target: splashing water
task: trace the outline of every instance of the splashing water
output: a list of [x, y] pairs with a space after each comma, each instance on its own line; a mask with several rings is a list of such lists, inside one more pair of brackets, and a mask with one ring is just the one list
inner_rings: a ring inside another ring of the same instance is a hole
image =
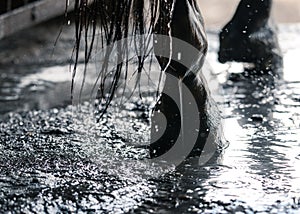
[[[99, 124], [95, 122], [90, 102], [81, 102], [79, 111], [64, 99], [61, 103], [54, 102], [64, 89], [69, 94], [69, 86], [63, 79], [59, 79], [54, 75], [38, 75], [43, 72], [50, 74], [63, 70], [68, 71], [68, 60], [61, 60], [65, 54], [66, 47], [61, 45], [60, 63], [49, 62], [46, 53], [38, 54], [45, 60], [36, 65], [30, 58], [25, 62], [21, 60], [14, 70], [15, 79], [11, 79], [9, 66], [1, 67], [0, 92], [3, 97], [14, 94], [18, 96], [17, 100], [1, 101], [0, 132], [0, 211], [31, 212], [94, 212], [117, 213], [131, 212], [142, 213], [174, 212], [189, 213], [263, 212], [284, 213], [298, 213], [300, 208], [300, 173], [299, 169], [300, 159], [299, 147], [300, 125], [299, 103], [300, 79], [296, 70], [297, 66], [295, 57], [299, 55], [299, 37], [300, 27], [296, 25], [280, 27], [279, 39], [285, 56], [285, 67], [283, 79], [273, 82], [274, 78], [244, 79], [235, 82], [227, 79], [226, 67], [216, 62], [217, 37], [216, 32], [209, 33], [210, 46], [208, 62], [213, 69], [214, 78], [220, 85], [213, 85], [217, 92], [221, 87], [225, 94], [211, 94], [217, 98], [221, 95], [224, 99], [216, 99], [223, 112], [225, 138], [230, 141], [228, 148], [216, 156], [203, 166], [198, 165], [197, 160], [191, 159], [185, 162], [172, 172], [158, 178], [151, 179], [142, 175], [156, 173], [141, 165], [135, 165], [137, 159], [147, 157], [147, 150], [134, 145], [149, 141], [149, 107], [154, 101], [156, 86], [151, 90], [146, 84], [143, 90], [147, 90], [142, 100], [135, 94], [130, 100], [120, 107], [118, 98], [113, 102], [112, 106]], [[38, 85], [40, 90], [26, 90], [33, 85]], [[15, 55], [15, 50], [7, 49], [6, 54]], [[71, 45], [72, 41], [68, 35], [62, 35]], [[239, 66], [233, 66], [229, 71], [240, 70]], [[43, 102], [35, 103], [40, 97], [44, 97]], [[210, 68], [206, 63], [203, 71]], [[49, 44], [53, 40], [44, 38]], [[212, 80], [206, 79], [211, 87]]]

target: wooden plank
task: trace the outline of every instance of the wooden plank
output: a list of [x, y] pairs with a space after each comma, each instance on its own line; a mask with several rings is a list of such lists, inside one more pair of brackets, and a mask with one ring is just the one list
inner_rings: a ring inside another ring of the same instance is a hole
[[[64, 14], [66, 6], [66, 0], [39, 0], [41, 1], [34, 2], [4, 14], [0, 16], [0, 39], [8, 36], [20, 30], [24, 29], [42, 22], [60, 15]], [[69, 0], [69, 4], [68, 11], [69, 11], [74, 9], [74, 0]]]

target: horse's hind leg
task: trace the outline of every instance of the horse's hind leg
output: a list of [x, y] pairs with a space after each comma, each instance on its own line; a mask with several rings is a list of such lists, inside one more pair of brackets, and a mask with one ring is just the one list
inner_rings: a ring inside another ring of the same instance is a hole
[[282, 58], [276, 35], [276, 28], [269, 18], [272, 4], [272, 0], [241, 0], [233, 17], [225, 26], [220, 33], [219, 37], [220, 41], [219, 57], [219, 61], [223, 63], [229, 61], [233, 61], [251, 63], [255, 66], [255, 70], [261, 73], [268, 72], [271, 70], [276, 70], [282, 66]]
[[[161, 124], [154, 114], [152, 118], [152, 131], [151, 136], [153, 141], [150, 147], [150, 153], [152, 158], [161, 156], [172, 148], [180, 137], [181, 141], [185, 141], [183, 135], [192, 135], [196, 133], [196, 142], [183, 142], [195, 144], [193, 152], [201, 151], [205, 143], [209, 131], [206, 110], [207, 92], [205, 87], [198, 75], [200, 71], [207, 49], [207, 42], [204, 30], [204, 26], [200, 11], [195, 0], [175, 0], [175, 2], [168, 1], [165, 5], [161, 5], [160, 17], [155, 27], [156, 33], [154, 41], [154, 50], [159, 63], [166, 76], [165, 84], [161, 95], [155, 107], [155, 112], [162, 112], [167, 120], [167, 124]], [[180, 84], [184, 84], [192, 94], [189, 99], [184, 92], [181, 91]], [[197, 106], [197, 112], [193, 115], [188, 115], [193, 113], [188, 110], [190, 105], [193, 101]], [[197, 50], [193, 53], [187, 48], [179, 44], [178, 40]], [[156, 139], [155, 134], [158, 130], [156, 129], [165, 129], [163, 135]], [[194, 122], [199, 125], [193, 131], [189, 126], [189, 122]], [[185, 145], [183, 149], [187, 149], [189, 145]], [[167, 54], [162, 56], [164, 50]]]

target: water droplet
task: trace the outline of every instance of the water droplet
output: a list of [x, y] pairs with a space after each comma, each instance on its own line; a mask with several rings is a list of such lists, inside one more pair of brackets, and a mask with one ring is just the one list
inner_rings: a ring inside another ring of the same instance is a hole
[[186, 193], [189, 193], [187, 194], [192, 193], [194, 192], [194, 191], [190, 189], [188, 189]]
[[179, 61], [180, 59], [181, 61], [181, 52], [179, 52], [177, 57]]

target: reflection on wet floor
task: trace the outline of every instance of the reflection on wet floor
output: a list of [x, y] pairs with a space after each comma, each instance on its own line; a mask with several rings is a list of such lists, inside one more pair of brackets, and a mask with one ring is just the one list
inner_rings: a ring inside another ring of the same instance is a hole
[[[133, 147], [134, 142], [149, 142], [149, 106], [153, 102], [155, 91], [148, 91], [142, 100], [135, 96], [121, 107], [117, 105], [120, 100], [115, 100], [109, 111], [99, 125], [95, 123], [89, 102], [82, 103], [80, 110], [70, 105], [69, 58], [62, 51], [71, 50], [71, 32], [62, 35], [63, 44], [57, 44], [57, 55], [55, 60], [42, 59], [53, 50], [46, 44], [46, 51], [38, 50], [41, 56], [36, 62], [27, 56], [22, 64], [21, 57], [11, 65], [11, 56], [7, 55], [0, 64], [0, 169], [0, 211], [49, 212], [69, 212], [73, 211], [115, 213], [131, 212], [142, 213], [183, 213], [274, 212], [298, 213], [300, 209], [300, 154], [299, 150], [300, 128], [300, 77], [296, 63], [300, 52], [299, 25], [280, 26], [279, 40], [284, 53], [284, 74], [282, 79], [275, 79], [271, 76], [228, 80], [228, 72], [239, 72], [243, 69], [241, 64], [221, 65], [216, 60], [216, 51], [218, 47], [216, 32], [209, 32], [210, 49], [204, 71], [213, 72], [214, 81], [218, 80], [214, 87], [214, 93], [224, 117], [224, 134], [230, 146], [203, 166], [198, 166], [194, 159], [189, 160], [172, 172], [160, 177], [148, 177], [158, 172], [156, 168], [147, 168], [135, 160], [148, 156], [147, 151]], [[43, 39], [49, 44], [53, 44], [49, 36]]]

